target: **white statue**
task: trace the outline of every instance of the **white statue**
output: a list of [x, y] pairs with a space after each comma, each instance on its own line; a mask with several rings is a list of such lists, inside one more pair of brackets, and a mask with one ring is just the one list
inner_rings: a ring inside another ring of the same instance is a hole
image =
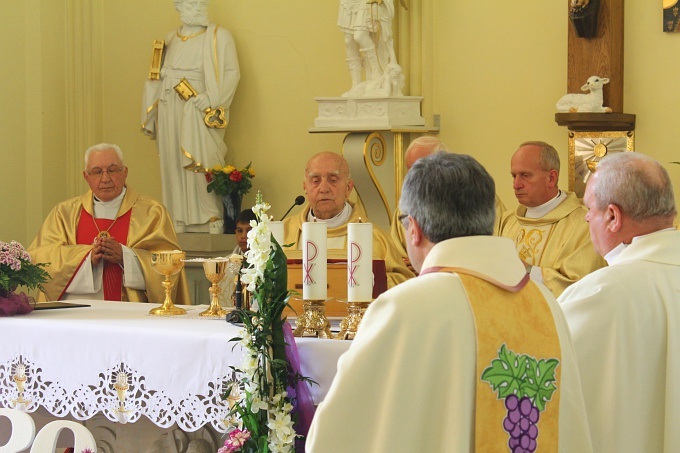
[[[404, 77], [403, 72], [397, 61], [393, 45], [392, 30], [392, 21], [395, 13], [393, 0], [340, 0], [338, 20], [337, 24], [344, 33], [347, 61], [353, 87], [342, 96], [347, 97], [372, 97], [403, 96], [402, 89], [404, 85]], [[365, 80], [361, 77], [365, 73]]]
[[581, 91], [589, 91], [589, 94], [566, 94], [557, 102], [556, 107], [558, 111], [568, 113], [585, 112], [611, 113], [613, 109], [603, 106], [603, 93], [602, 91], [603, 85], [609, 83], [609, 79], [596, 76], [590, 76], [586, 84], [581, 87]]
[[205, 170], [215, 165], [223, 165], [227, 148], [223, 140], [229, 117], [229, 107], [233, 99], [240, 76], [238, 60], [234, 41], [229, 31], [208, 21], [207, 10], [208, 0], [175, 0], [174, 4], [183, 25], [166, 36], [164, 54], [156, 63], [160, 68], [154, 78], [154, 60], [150, 77], [145, 83], [142, 116], [142, 131], [156, 140], [160, 158], [163, 201], [170, 213], [177, 232], [191, 231], [208, 233], [211, 222], [222, 218], [222, 206], [220, 197], [214, 193], [208, 193]]

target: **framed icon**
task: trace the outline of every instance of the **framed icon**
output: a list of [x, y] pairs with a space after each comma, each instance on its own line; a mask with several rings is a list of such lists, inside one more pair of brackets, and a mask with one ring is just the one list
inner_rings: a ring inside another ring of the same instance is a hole
[[582, 199], [588, 178], [596, 171], [597, 164], [606, 154], [614, 152], [629, 152], [634, 151], [634, 131], [610, 131], [576, 132], [570, 131], [569, 136], [569, 191], [575, 192], [578, 197]]

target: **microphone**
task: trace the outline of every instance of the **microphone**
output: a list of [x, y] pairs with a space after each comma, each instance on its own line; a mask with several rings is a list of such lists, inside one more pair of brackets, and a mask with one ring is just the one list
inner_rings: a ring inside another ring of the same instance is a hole
[[305, 197], [301, 195], [300, 195], [296, 197], [296, 198], [293, 205], [292, 205], [280, 220], [281, 221], [285, 220], [284, 219], [290, 212], [294, 207], [298, 205], [302, 205], [305, 201]]

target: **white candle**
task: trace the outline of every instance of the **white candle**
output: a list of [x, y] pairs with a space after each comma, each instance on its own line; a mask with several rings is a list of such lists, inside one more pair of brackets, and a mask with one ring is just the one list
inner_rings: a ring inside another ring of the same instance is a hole
[[372, 234], [372, 223], [348, 223], [348, 302], [367, 302], [372, 300], [373, 286], [372, 257], [373, 253]]
[[274, 237], [280, 246], [283, 246], [284, 234], [284, 227], [282, 221], [269, 221], [268, 224], [271, 233]]
[[325, 300], [327, 297], [327, 246], [326, 242], [327, 232], [327, 224], [320, 222], [305, 222], [302, 226], [302, 250], [303, 266], [302, 270], [303, 288], [303, 299], [308, 300]]

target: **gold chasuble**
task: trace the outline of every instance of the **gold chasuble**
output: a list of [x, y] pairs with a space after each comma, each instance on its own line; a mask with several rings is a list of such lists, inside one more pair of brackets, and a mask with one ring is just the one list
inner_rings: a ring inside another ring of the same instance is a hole
[[465, 269], [453, 268], [432, 268], [425, 271], [457, 273], [463, 284], [474, 316], [477, 338], [475, 436], [475, 451], [479, 453], [511, 451], [542, 452], [558, 452], [561, 349], [556, 326], [549, 305], [536, 285], [527, 277], [516, 286], [511, 288]]
[[[110, 222], [92, 223], [94, 210], [92, 191], [60, 203], [49, 214], [28, 251], [33, 262], [50, 263], [46, 269], [52, 278], [43, 285], [45, 292], [39, 295], [39, 300], [59, 300], [92, 248], [93, 237], [84, 237], [96, 233], [97, 228], [103, 232], [110, 226], [109, 233], [122, 244], [133, 250], [139, 261], [145, 282], [146, 290], [142, 291], [128, 288], [108, 278], [109, 289], [103, 288], [110, 298], [117, 291], [120, 295], [117, 300], [140, 302], [162, 303], [165, 297], [164, 289], [162, 285], [164, 277], [154, 271], [151, 265], [151, 252], [165, 250], [178, 250], [179, 246], [170, 218], [164, 206], [150, 197], [141, 195], [126, 185], [126, 193], [117, 214], [117, 219]], [[178, 304], [190, 304], [184, 271], [179, 274], [173, 289], [173, 300]], [[84, 229], [89, 220], [94, 231], [87, 234], [78, 227], [82, 224]], [[118, 231], [119, 224], [127, 225], [126, 231]]]
[[544, 285], [557, 297], [570, 285], [592, 272], [607, 265], [602, 257], [596, 253], [591, 241], [588, 224], [585, 220], [586, 209], [573, 193], [569, 193], [566, 199], [542, 218], [525, 218], [527, 208], [521, 205], [513, 212], [506, 212], [502, 218], [498, 235], [513, 240], [520, 258], [523, 262], [540, 268]]

